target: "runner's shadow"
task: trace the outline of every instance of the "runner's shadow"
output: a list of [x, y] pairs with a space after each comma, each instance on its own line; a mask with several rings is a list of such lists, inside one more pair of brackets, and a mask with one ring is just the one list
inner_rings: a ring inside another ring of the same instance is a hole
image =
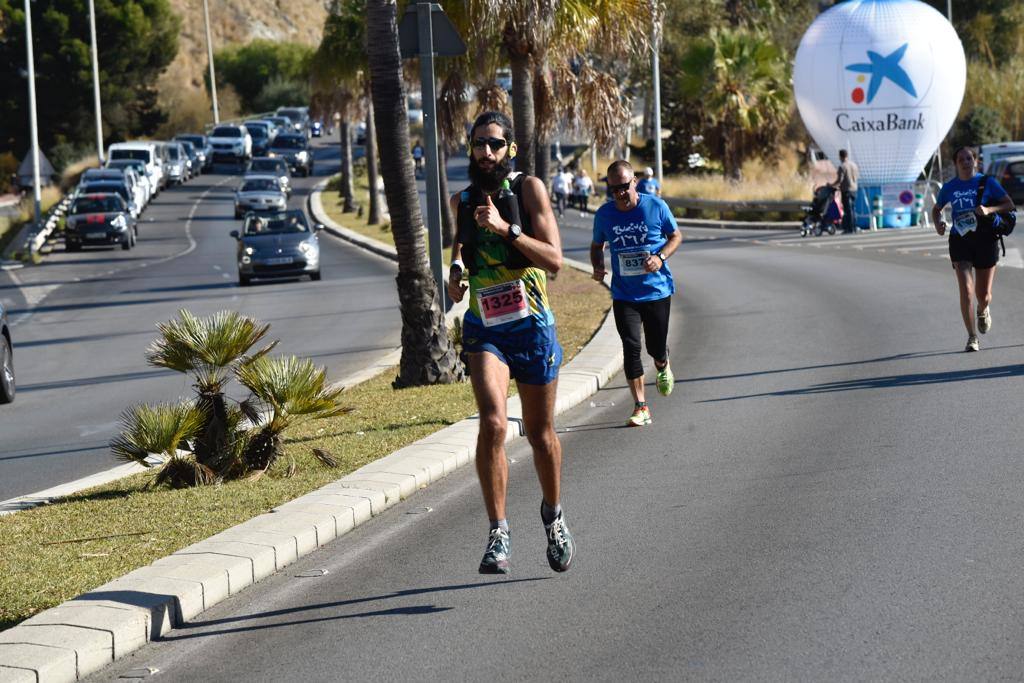
[[914, 373], [825, 383], [804, 388], [743, 395], [698, 401], [698, 403], [712, 403], [759, 397], [812, 395], [871, 389], [883, 389], [944, 383], [1017, 377], [1024, 375], [1024, 363], [996, 367], [931, 373]]
[[629, 426], [620, 421], [610, 422], [575, 425], [567, 425], [562, 427], [556, 428], [556, 433], [571, 433], [589, 431], [615, 429], [629, 429]]
[[[180, 619], [174, 628], [181, 632], [158, 638], [164, 641], [174, 641], [216, 636], [330, 621], [379, 616], [429, 615], [450, 611], [453, 607], [439, 607], [435, 605], [411, 605], [344, 614], [332, 614], [274, 623], [245, 625], [207, 630], [211, 627], [229, 625], [325, 610], [333, 610], [366, 603], [440, 593], [486, 588], [494, 588], [516, 584], [550, 580], [550, 576], [530, 578], [488, 581], [473, 583], [402, 590], [380, 595], [294, 607], [219, 619], [181, 623]], [[79, 597], [90, 600], [118, 600], [131, 604], [145, 594], [113, 597], [98, 593], [90, 593]], [[194, 632], [188, 630], [203, 630]]]

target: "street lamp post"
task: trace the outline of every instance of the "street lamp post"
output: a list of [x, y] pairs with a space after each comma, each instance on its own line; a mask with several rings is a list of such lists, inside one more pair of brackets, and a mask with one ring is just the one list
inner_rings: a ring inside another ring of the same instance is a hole
[[34, 225], [38, 228], [40, 222], [41, 206], [40, 161], [37, 124], [34, 61], [30, 0], [25, 0], [26, 34], [30, 120], [30, 130], [33, 176], [34, 198]]
[[219, 124], [219, 115], [215, 76], [212, 42], [208, 8], [208, 0], [203, 0], [205, 27], [208, 50], [209, 73], [214, 120], [214, 124]]
[[653, 32], [652, 85], [654, 102], [653, 106], [655, 163], [656, 175], [659, 186], [663, 184], [661, 126], [660, 79], [660, 63], [659, 59], [661, 26], [662, 16], [658, 4], [658, 0], [652, 0]]
[[97, 154], [101, 167], [104, 162], [104, 153], [101, 110], [97, 46], [95, 16], [95, 9], [94, 0], [89, 0], [89, 9], [92, 65], [93, 73], [94, 104], [96, 128]]

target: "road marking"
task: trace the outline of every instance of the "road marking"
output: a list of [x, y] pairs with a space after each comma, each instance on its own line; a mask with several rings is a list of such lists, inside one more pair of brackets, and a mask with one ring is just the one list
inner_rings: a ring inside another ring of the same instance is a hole
[[1024, 269], [1024, 256], [1022, 253], [1020, 248], [1013, 247], [1006, 250], [1006, 255], [999, 263], [1000, 266], [1020, 269]]
[[213, 265], [213, 269], [219, 271], [221, 270], [221, 267], [218, 265]]

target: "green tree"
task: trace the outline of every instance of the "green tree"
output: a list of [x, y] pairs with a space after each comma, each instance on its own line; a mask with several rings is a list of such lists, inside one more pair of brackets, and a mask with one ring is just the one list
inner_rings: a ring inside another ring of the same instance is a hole
[[[176, 55], [180, 20], [173, 12], [167, 0], [99, 0], [95, 3], [101, 92], [105, 133], [110, 142], [153, 132], [165, 117], [158, 106], [155, 81]], [[94, 137], [92, 74], [87, 0], [50, 0], [33, 6], [33, 23], [38, 121], [41, 148], [48, 151], [56, 142], [87, 146]], [[20, 156], [28, 148], [29, 124], [26, 73], [25, 18], [20, 1], [0, 0], [0, 132], [0, 150], [13, 150]]]
[[1009, 139], [1009, 133], [1003, 124], [998, 112], [988, 106], [979, 106], [972, 109], [956, 124], [950, 139], [950, 145], [954, 150], [964, 145], [972, 146], [1003, 141]]
[[311, 91], [308, 82], [304, 81], [291, 80], [283, 77], [273, 77], [265, 86], [256, 98], [254, 102], [253, 110], [262, 112], [275, 110], [279, 107], [309, 102], [311, 97]]
[[256, 40], [246, 44], [228, 47], [215, 53], [214, 60], [218, 83], [222, 82], [233, 87], [240, 97], [243, 110], [258, 111], [258, 98], [267, 86], [275, 79], [300, 83], [307, 83], [309, 79], [309, 66], [314, 48], [298, 43], [285, 43], [266, 40]]
[[428, 264], [425, 235], [413, 168], [409, 160], [410, 145], [408, 116], [399, 50], [395, 0], [367, 0], [367, 43], [373, 106], [377, 124], [376, 135], [381, 153], [381, 170], [384, 180], [399, 268], [397, 283], [402, 321], [402, 353], [399, 375], [394, 384], [398, 387], [454, 382], [462, 379], [462, 370], [447, 333], [436, 285]]
[[790, 111], [791, 95], [788, 60], [784, 52], [765, 34], [747, 29], [716, 29], [707, 38], [695, 39], [683, 54], [679, 67], [678, 92], [690, 102], [698, 105], [704, 113], [705, 129], [715, 134], [718, 150], [726, 176], [736, 180], [741, 180], [743, 161], [748, 157], [774, 149]]

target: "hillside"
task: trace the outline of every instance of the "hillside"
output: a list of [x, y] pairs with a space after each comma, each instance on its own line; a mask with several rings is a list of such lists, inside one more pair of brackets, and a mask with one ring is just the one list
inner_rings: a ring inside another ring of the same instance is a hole
[[[245, 43], [257, 38], [319, 45], [326, 13], [324, 0], [209, 0], [211, 30], [215, 51], [230, 44]], [[158, 85], [164, 103], [179, 105], [198, 97], [206, 100], [202, 91], [204, 74], [207, 68], [207, 53], [202, 0], [170, 0], [172, 6], [182, 19], [182, 25], [177, 56], [161, 78]], [[220, 103], [223, 109], [231, 109], [229, 101]]]

